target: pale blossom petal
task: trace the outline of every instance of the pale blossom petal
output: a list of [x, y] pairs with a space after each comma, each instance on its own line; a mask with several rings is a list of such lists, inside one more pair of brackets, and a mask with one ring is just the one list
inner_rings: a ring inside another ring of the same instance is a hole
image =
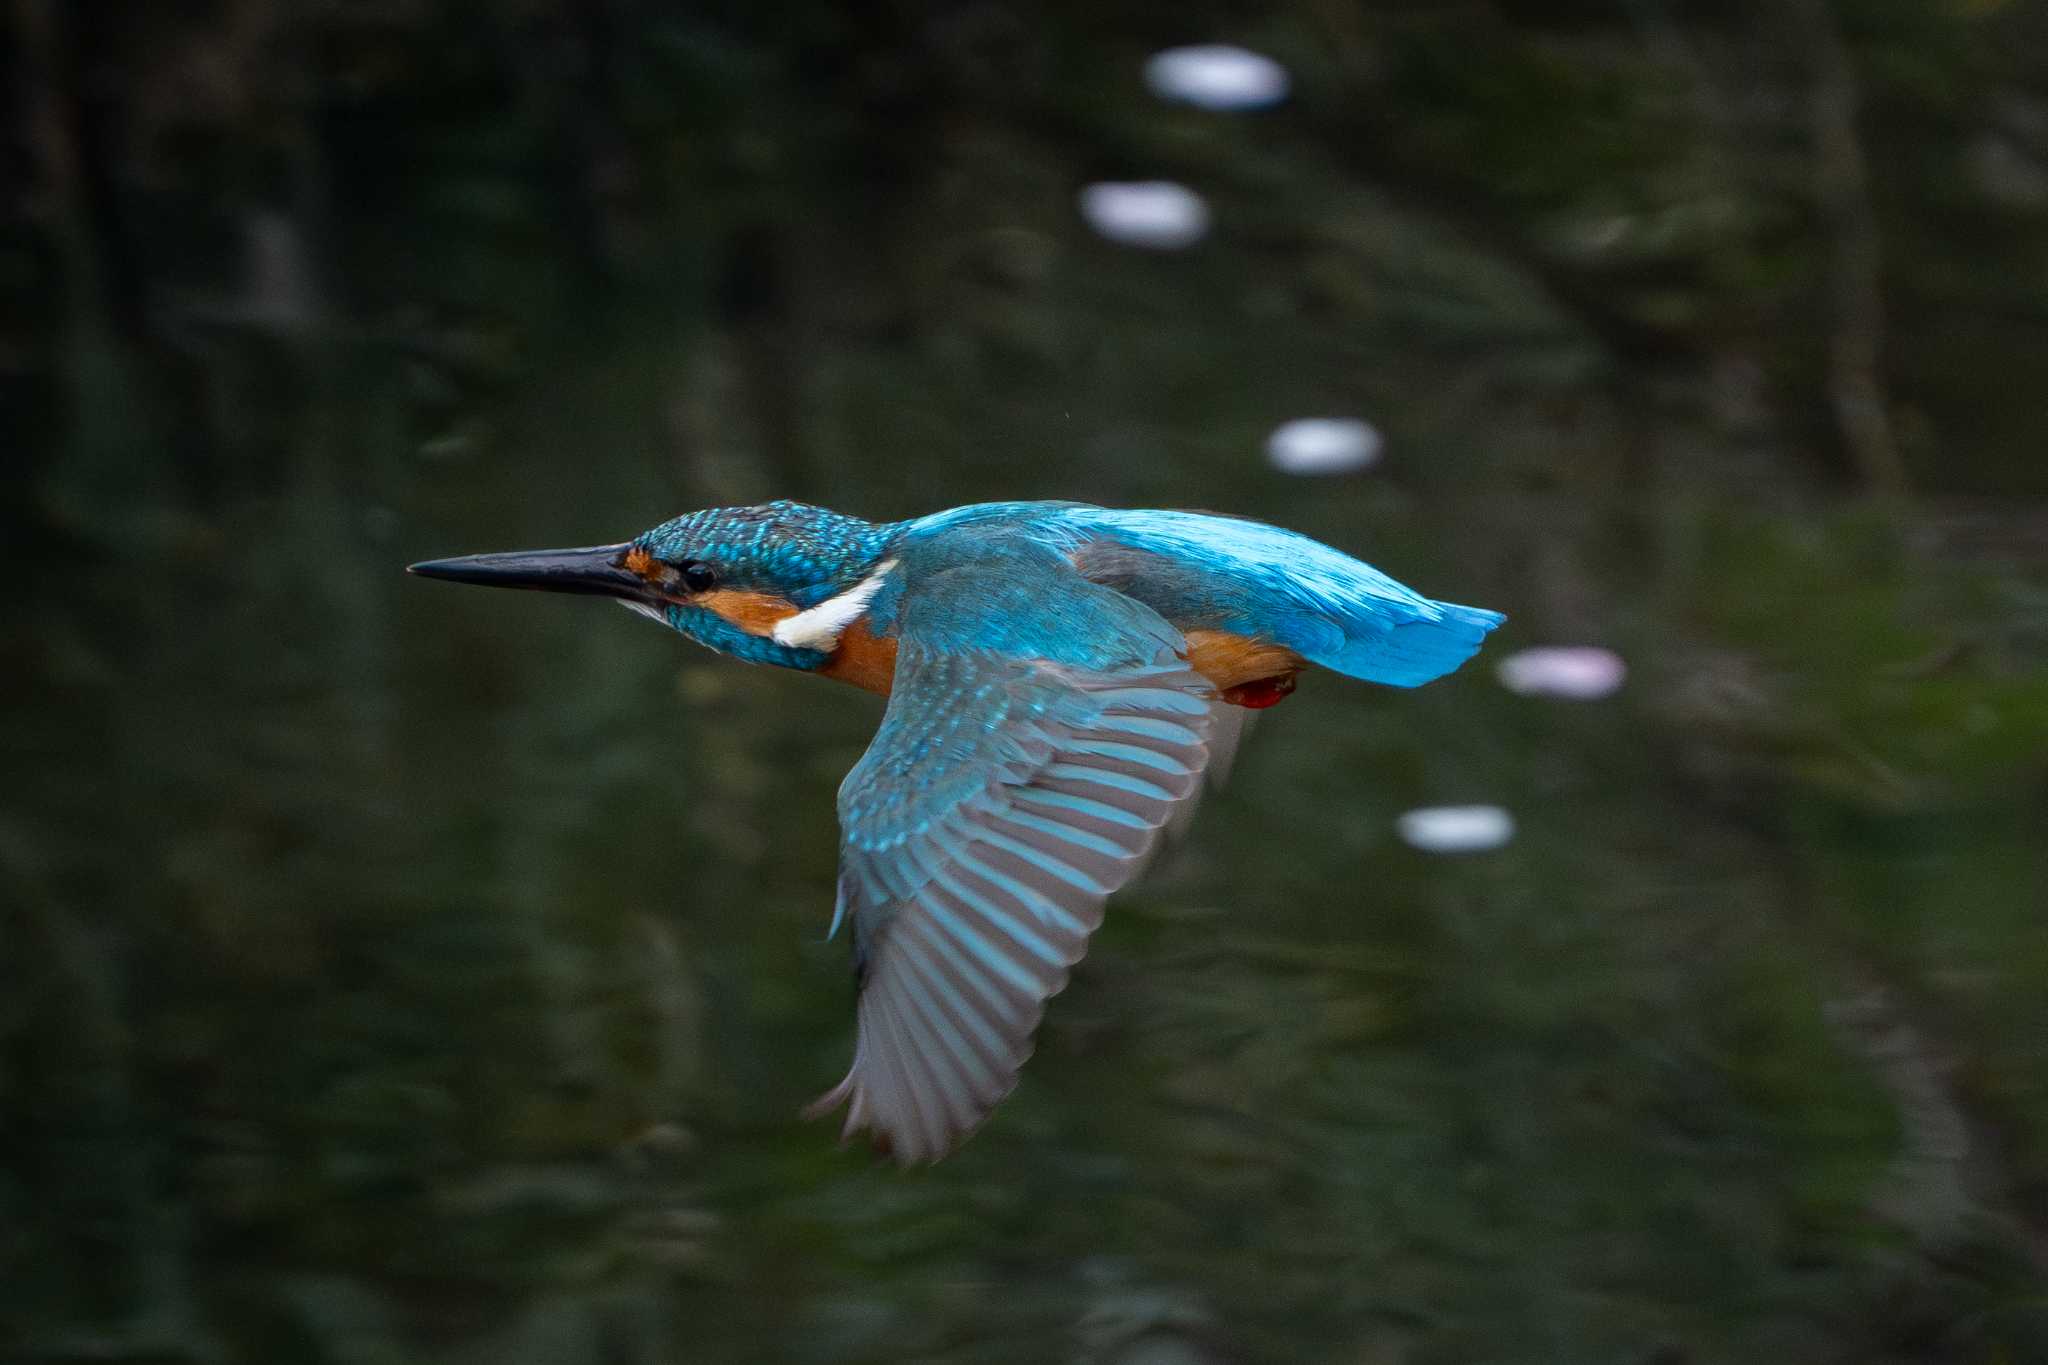
[[1628, 668], [1620, 656], [1608, 649], [1594, 646], [1548, 646], [1525, 649], [1500, 660], [1496, 670], [1500, 682], [1510, 690], [1522, 694], [1585, 700], [1604, 698], [1619, 689], [1625, 679]]
[[1277, 427], [1268, 438], [1266, 449], [1269, 461], [1282, 472], [1300, 475], [1326, 475], [1350, 472], [1368, 467], [1379, 459], [1385, 442], [1380, 432], [1370, 424], [1357, 418], [1296, 418]]
[[1103, 237], [1123, 244], [1163, 250], [1181, 249], [1200, 240], [1208, 231], [1211, 213], [1202, 197], [1184, 185], [1168, 181], [1143, 181], [1135, 182], [1100, 182], [1086, 186], [1079, 195], [1079, 207], [1084, 218]]
[[1466, 805], [1418, 808], [1405, 813], [1397, 820], [1397, 830], [1403, 841], [1420, 850], [1441, 853], [1456, 853], [1486, 851], [1503, 846], [1513, 838], [1516, 829], [1513, 817], [1503, 808], [1491, 805]]
[[1221, 112], [1265, 108], [1285, 100], [1290, 86], [1287, 70], [1272, 59], [1240, 47], [1220, 43], [1169, 48], [1148, 59], [1145, 68], [1146, 83], [1158, 96]]

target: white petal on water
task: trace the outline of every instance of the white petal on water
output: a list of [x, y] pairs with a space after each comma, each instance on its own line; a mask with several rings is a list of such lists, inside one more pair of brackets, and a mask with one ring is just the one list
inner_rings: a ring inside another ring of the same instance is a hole
[[1118, 243], [1157, 249], [1179, 249], [1199, 241], [1207, 233], [1211, 214], [1204, 199], [1186, 186], [1170, 181], [1144, 181], [1140, 182], [1100, 182], [1086, 186], [1079, 195], [1079, 207], [1084, 218], [1102, 236]]
[[1287, 70], [1269, 57], [1232, 45], [1213, 44], [1184, 46], [1163, 50], [1146, 61], [1145, 82], [1156, 95], [1213, 110], [1226, 111], [1266, 108], [1285, 100], [1290, 86]]
[[1497, 665], [1497, 677], [1506, 688], [1517, 693], [1592, 701], [1613, 694], [1625, 680], [1628, 666], [1614, 651], [1594, 646], [1550, 646], [1525, 649], [1507, 657]]
[[1475, 852], [1498, 848], [1513, 839], [1515, 828], [1513, 817], [1502, 807], [1488, 805], [1422, 807], [1406, 812], [1397, 820], [1397, 831], [1404, 842], [1423, 851], [1443, 853]]
[[1378, 461], [1385, 442], [1379, 431], [1370, 424], [1354, 418], [1306, 418], [1285, 422], [1270, 434], [1266, 448], [1269, 461], [1280, 471], [1300, 475], [1342, 474], [1364, 468]]

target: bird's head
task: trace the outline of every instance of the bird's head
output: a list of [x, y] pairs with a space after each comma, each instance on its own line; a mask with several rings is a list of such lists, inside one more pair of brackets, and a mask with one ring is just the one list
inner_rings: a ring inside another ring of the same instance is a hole
[[845, 626], [863, 614], [886, 583], [886, 552], [893, 528], [800, 503], [780, 501], [754, 506], [710, 509], [673, 518], [623, 543], [576, 549], [488, 554], [416, 563], [407, 570], [415, 575], [483, 585], [606, 596], [715, 650], [755, 662], [804, 669], [819, 669], [829, 661]]

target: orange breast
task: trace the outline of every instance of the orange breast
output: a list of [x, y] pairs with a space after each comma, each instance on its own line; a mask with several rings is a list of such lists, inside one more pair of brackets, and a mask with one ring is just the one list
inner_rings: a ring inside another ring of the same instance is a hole
[[[1275, 703], [1293, 690], [1295, 676], [1307, 665], [1305, 659], [1286, 647], [1221, 631], [1199, 630], [1187, 632], [1190, 665], [1216, 687], [1225, 700], [1256, 708]], [[822, 675], [886, 696], [891, 691], [898, 647], [897, 639], [873, 636], [864, 619], [857, 619], [846, 628], [830, 661], [820, 671]]]
[[[1293, 690], [1294, 678], [1307, 664], [1295, 651], [1270, 642], [1218, 630], [1196, 629], [1185, 632], [1190, 666], [1208, 680], [1228, 702], [1255, 707], [1272, 705]], [[845, 628], [831, 657], [819, 674], [885, 696], [891, 692], [898, 648], [896, 639], [874, 636], [864, 619], [857, 619]], [[753, 634], [768, 636], [776, 623], [797, 613], [797, 607], [780, 596], [739, 590], [718, 590], [698, 596], [694, 601]]]
[[1280, 645], [1224, 631], [1197, 629], [1186, 631], [1190, 665], [1212, 683], [1227, 702], [1258, 707], [1273, 704], [1292, 691], [1294, 678], [1306, 665], [1306, 660], [1294, 651]]
[[822, 675], [886, 696], [891, 692], [899, 642], [894, 637], [879, 638], [872, 634], [864, 618], [856, 618], [841, 634], [832, 657], [820, 671]]

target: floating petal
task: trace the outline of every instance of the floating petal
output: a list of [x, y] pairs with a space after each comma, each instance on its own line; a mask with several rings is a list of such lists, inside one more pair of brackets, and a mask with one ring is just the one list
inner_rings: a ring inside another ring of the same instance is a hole
[[1490, 805], [1469, 805], [1420, 808], [1404, 813], [1397, 822], [1397, 830], [1403, 841], [1420, 850], [1441, 853], [1456, 853], [1485, 851], [1503, 846], [1513, 838], [1515, 830], [1514, 818], [1503, 808]]
[[1307, 418], [1289, 421], [1276, 428], [1268, 438], [1266, 450], [1270, 462], [1282, 472], [1308, 476], [1338, 474], [1364, 469], [1379, 460], [1385, 440], [1377, 429], [1363, 420], [1348, 418]]
[[1182, 184], [1167, 181], [1099, 182], [1083, 188], [1078, 199], [1081, 214], [1101, 236], [1123, 244], [1162, 250], [1182, 249], [1201, 239], [1208, 231], [1211, 213], [1202, 197]]
[[1159, 52], [1145, 63], [1145, 82], [1158, 96], [1221, 112], [1268, 108], [1286, 99], [1290, 84], [1287, 70], [1272, 59], [1240, 47], [1214, 44], [1176, 47]]
[[1503, 685], [1515, 693], [1591, 701], [1615, 693], [1625, 680], [1628, 667], [1615, 652], [1596, 646], [1550, 646], [1525, 649], [1500, 661], [1496, 673]]

